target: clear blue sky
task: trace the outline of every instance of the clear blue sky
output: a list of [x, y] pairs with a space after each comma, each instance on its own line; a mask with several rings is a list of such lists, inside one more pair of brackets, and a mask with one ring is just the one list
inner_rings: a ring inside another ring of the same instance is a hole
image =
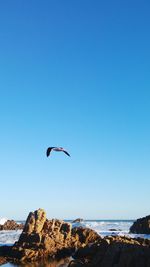
[[[48, 217], [67, 218], [74, 218], [78, 217], [95, 219], [136, 218], [149, 214], [150, 190], [150, 33], [150, 2], [135, 0], [109, 0], [105, 1], [79, 0], [0, 0], [0, 7], [0, 137], [0, 160], [1, 164], [0, 173], [1, 180], [0, 207], [0, 217], [5, 217], [17, 219], [25, 219], [29, 212], [40, 207], [46, 209]], [[61, 153], [53, 153], [51, 158], [46, 158], [45, 152], [48, 146], [64, 146], [72, 156], [70, 158]]]

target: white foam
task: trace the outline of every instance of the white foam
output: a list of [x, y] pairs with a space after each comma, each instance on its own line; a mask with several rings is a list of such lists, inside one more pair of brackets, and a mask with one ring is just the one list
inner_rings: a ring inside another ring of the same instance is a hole
[[8, 220], [5, 218], [1, 218], [0, 221], [0, 225], [2, 225]]
[[6, 231], [8, 230], [4, 230], [0, 231], [0, 245], [5, 245], [5, 244], [7, 245], [11, 245], [15, 243], [17, 241], [18, 241], [19, 238], [22, 231], [23, 230], [12, 230]]
[[[130, 227], [133, 223], [133, 221], [84, 221], [82, 222], [72, 223], [72, 227], [78, 227], [82, 226], [83, 227], [87, 227], [92, 229], [96, 231], [101, 237], [113, 235], [116, 236], [128, 236], [134, 238], [141, 237], [150, 239], [150, 235], [134, 234], [130, 234], [129, 231]], [[4, 231], [0, 231], [0, 245], [11, 245], [15, 243], [19, 238], [22, 231], [23, 230], [16, 230], [6, 231], [2, 230]]]
[[129, 233], [129, 230], [131, 226], [133, 223], [133, 221], [113, 221], [109, 220], [111, 221], [84, 221], [80, 223], [75, 223], [74, 222], [73, 227], [78, 227], [80, 226], [89, 228], [95, 230], [101, 237], [113, 235], [114, 236], [126, 236], [134, 238], [140, 237], [142, 238], [146, 238], [150, 239], [150, 235], [137, 234], [133, 234]]

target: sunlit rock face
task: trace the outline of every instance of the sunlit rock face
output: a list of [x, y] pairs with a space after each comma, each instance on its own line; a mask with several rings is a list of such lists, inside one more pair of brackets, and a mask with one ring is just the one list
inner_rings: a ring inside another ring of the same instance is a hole
[[39, 259], [43, 261], [47, 258], [64, 258], [67, 256], [74, 256], [74, 262], [69, 266], [96, 267], [150, 267], [150, 240], [139, 238], [135, 239], [127, 237], [115, 236], [109, 236], [102, 238], [94, 231], [88, 228], [78, 227], [72, 228], [72, 224], [64, 222], [65, 221], [55, 219], [49, 220], [46, 217], [46, 213], [43, 209], [39, 209], [33, 212], [30, 212], [27, 219], [19, 239], [12, 247], [8, 246], [4, 246], [0, 247], [0, 264], [7, 261], [22, 262], [30, 262], [34, 261], [39, 263]]
[[90, 229], [80, 227], [72, 228], [72, 225], [61, 220], [54, 219], [50, 220], [46, 219], [46, 213], [43, 209], [39, 209], [33, 212], [30, 212], [27, 219], [22, 233], [19, 238], [18, 242], [16, 242], [12, 248], [11, 253], [11, 257], [18, 260], [23, 261], [35, 260], [40, 258], [49, 256], [50, 257], [64, 257], [72, 254], [77, 248], [86, 246], [89, 243], [95, 242], [101, 238], [96, 232]]

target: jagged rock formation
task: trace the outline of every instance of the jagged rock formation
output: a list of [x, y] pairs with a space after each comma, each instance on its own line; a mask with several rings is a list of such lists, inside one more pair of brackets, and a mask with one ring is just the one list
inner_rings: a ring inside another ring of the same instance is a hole
[[75, 260], [70, 263], [70, 266], [83, 267], [150, 267], [150, 240], [138, 238], [134, 239], [126, 237], [112, 236], [102, 238], [93, 230], [86, 228], [78, 227], [72, 228], [72, 225], [63, 221], [54, 219], [50, 220], [46, 219], [46, 212], [42, 209], [30, 213], [24, 226], [23, 231], [18, 241], [11, 247], [4, 246], [0, 247], [0, 264], [5, 262], [7, 260], [16, 262], [17, 261], [23, 262], [30, 261], [36, 261], [43, 260], [47, 258], [63, 258], [67, 256], [73, 256]]
[[2, 225], [0, 225], [0, 230], [16, 230], [23, 229], [24, 225], [22, 224], [18, 224], [13, 220], [8, 220]]
[[9, 252], [5, 251], [4, 256], [9, 256], [12, 260], [26, 261], [30, 261], [35, 260], [46, 257], [64, 257], [72, 254], [77, 248], [85, 246], [89, 243], [92, 243], [100, 239], [100, 236], [94, 231], [90, 229], [78, 228], [72, 228], [72, 225], [63, 221], [54, 219], [50, 220], [46, 219], [46, 214], [43, 209], [39, 209], [34, 212], [30, 212], [26, 222], [22, 233], [18, 241], [14, 245]]
[[144, 217], [136, 220], [130, 228], [130, 232], [132, 233], [143, 234], [150, 234], [150, 215], [145, 217]]

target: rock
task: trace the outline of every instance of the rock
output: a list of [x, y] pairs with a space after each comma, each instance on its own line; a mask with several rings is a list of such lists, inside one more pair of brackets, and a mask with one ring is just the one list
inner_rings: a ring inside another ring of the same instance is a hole
[[83, 244], [86, 245], [89, 243], [92, 243], [100, 239], [101, 239], [101, 238], [98, 233], [91, 229], [87, 228], [80, 227], [76, 227], [72, 229], [72, 234], [71, 232], [73, 239], [74, 237], [77, 242], [78, 240], [78, 244], [83, 246]]
[[79, 218], [76, 219], [71, 222], [74, 223], [80, 223], [84, 221], [83, 219]]
[[130, 233], [143, 234], [150, 234], [150, 215], [145, 217], [144, 217], [136, 220], [130, 228]]
[[0, 265], [2, 265], [6, 263], [7, 263], [7, 261], [5, 257], [0, 257]]
[[30, 262], [42, 260], [50, 257], [53, 258], [64, 258], [67, 256], [74, 256], [74, 260], [70, 264], [70, 266], [97, 267], [150, 267], [150, 240], [139, 238], [135, 239], [127, 237], [109, 236], [102, 238], [94, 231], [88, 228], [78, 227], [72, 228], [72, 225], [63, 221], [55, 219], [50, 220], [46, 219], [46, 212], [42, 209], [30, 213], [24, 226], [23, 231], [18, 241], [11, 247], [4, 246], [0, 247], [0, 256], [2, 260], [8, 260], [12, 262]]
[[68, 266], [69, 267], [83, 267], [84, 264], [85, 263], [80, 260], [71, 260]]
[[38, 233], [40, 233], [46, 220], [46, 214], [44, 210], [43, 209], [39, 209], [34, 212], [35, 213], [31, 212], [29, 214], [27, 220], [24, 227], [23, 232], [25, 232], [29, 234], [33, 232]]
[[23, 229], [24, 225], [22, 224], [18, 224], [13, 220], [8, 220], [2, 225], [0, 225], [0, 230], [16, 230]]
[[[149, 267], [150, 265], [150, 239], [147, 244], [148, 245], [144, 244], [144, 239], [137, 240], [135, 239], [123, 237], [117, 237], [119, 236], [115, 237], [106, 237], [91, 245], [91, 246], [87, 245], [86, 247], [78, 249], [74, 256], [77, 260], [81, 260], [85, 263], [81, 266], [88, 267], [143, 267]], [[76, 266], [78, 265], [73, 265]]]
[[12, 246], [8, 252], [6, 251], [0, 254], [9, 258], [13, 261], [21, 261], [21, 262], [37, 260], [48, 257], [53, 257], [60, 258], [72, 255], [74, 251], [78, 248], [86, 246], [89, 243], [95, 242], [100, 239], [100, 236], [94, 231], [90, 229], [79, 227], [72, 228], [72, 225], [63, 221], [55, 219], [50, 220], [46, 219], [46, 213], [42, 208], [33, 212], [30, 212], [25, 224], [22, 232], [18, 241]]

